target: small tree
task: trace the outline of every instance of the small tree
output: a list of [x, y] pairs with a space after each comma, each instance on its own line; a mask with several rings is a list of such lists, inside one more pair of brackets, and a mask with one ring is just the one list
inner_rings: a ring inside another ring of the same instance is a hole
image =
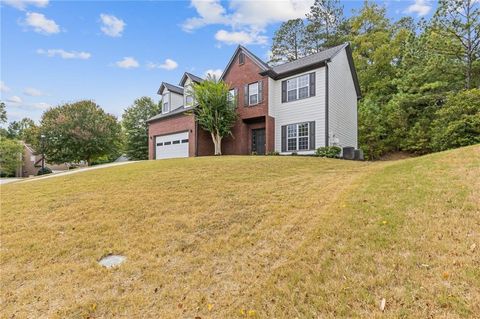
[[7, 119], [6, 106], [4, 102], [0, 102], [0, 124], [3, 124], [7, 122]]
[[49, 162], [56, 163], [85, 161], [90, 164], [91, 162], [104, 157], [114, 157], [118, 152], [120, 145], [120, 141], [121, 127], [114, 116], [106, 113], [93, 101], [84, 100], [75, 103], [62, 105], [48, 110], [43, 114], [41, 122], [41, 133], [45, 136], [44, 143], [46, 156]]
[[23, 149], [22, 145], [19, 141], [2, 137], [0, 139], [0, 176], [14, 176], [17, 168], [21, 164], [22, 160], [22, 151]]
[[155, 103], [150, 97], [142, 97], [134, 101], [133, 105], [125, 109], [122, 119], [122, 124], [125, 134], [125, 150], [128, 158], [134, 160], [141, 160], [148, 159], [148, 126], [146, 122], [147, 120], [160, 112], [161, 108], [160, 103]]
[[235, 102], [230, 98], [229, 87], [224, 81], [216, 81], [215, 77], [209, 75], [205, 81], [193, 85], [193, 90], [198, 106], [193, 109], [195, 117], [201, 127], [211, 133], [212, 140], [214, 144], [215, 151], [214, 155], [221, 155], [221, 142], [223, 137], [231, 134], [231, 129], [235, 123], [237, 116], [235, 108]]

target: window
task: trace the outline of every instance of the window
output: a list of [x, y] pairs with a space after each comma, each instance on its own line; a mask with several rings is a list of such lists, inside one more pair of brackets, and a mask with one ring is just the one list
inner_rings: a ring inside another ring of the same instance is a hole
[[180, 140], [175, 140], [171, 143], [174, 144], [180, 144]]
[[193, 106], [194, 102], [194, 100], [193, 93], [191, 85], [189, 85], [185, 88], [184, 93], [185, 91], [185, 107], [189, 107]]
[[184, 143], [188, 143], [190, 141], [188, 139], [184, 139], [180, 142]]
[[162, 100], [162, 113], [168, 113], [170, 111], [169, 98], [169, 94], [167, 93], [163, 95]]
[[304, 122], [306, 123], [292, 124], [287, 126], [287, 151], [300, 151], [309, 149], [309, 122]]
[[163, 144], [164, 143], [161, 142], [157, 143], [157, 146], [163, 146]]
[[256, 83], [249, 84], [248, 88], [249, 98], [249, 105], [253, 105], [258, 104], [258, 82], [254, 82]]
[[236, 107], [236, 89], [232, 89], [230, 90], [229, 91], [229, 95], [228, 97], [229, 101], [234, 103]]
[[310, 76], [311, 75], [308, 74], [287, 80], [287, 101], [292, 101], [309, 97]]
[[245, 53], [241, 52], [239, 54], [239, 63], [240, 65], [244, 64], [244, 54]]

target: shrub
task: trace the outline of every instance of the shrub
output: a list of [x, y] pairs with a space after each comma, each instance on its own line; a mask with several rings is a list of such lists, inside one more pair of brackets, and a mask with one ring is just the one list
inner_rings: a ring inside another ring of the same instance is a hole
[[337, 146], [328, 146], [326, 147], [321, 147], [316, 150], [316, 155], [322, 157], [333, 158], [338, 158], [341, 152], [341, 148]]
[[40, 168], [37, 174], [38, 176], [42, 175], [51, 174], [52, 172], [52, 170], [48, 167], [46, 167], [42, 168], [44, 169]]
[[17, 169], [22, 162], [22, 155], [23, 147], [21, 143], [15, 140], [2, 137], [0, 139], [0, 173], [2, 177], [14, 176]]
[[296, 152], [292, 152], [291, 154], [292, 156], [296, 156], [299, 154]]
[[269, 152], [265, 155], [270, 156], [276, 156], [280, 155], [280, 153], [276, 151], [271, 151], [273, 152]]
[[449, 96], [446, 102], [436, 113], [436, 118], [432, 124], [432, 147], [435, 151], [439, 151], [480, 143], [480, 89], [472, 89], [463, 91]]

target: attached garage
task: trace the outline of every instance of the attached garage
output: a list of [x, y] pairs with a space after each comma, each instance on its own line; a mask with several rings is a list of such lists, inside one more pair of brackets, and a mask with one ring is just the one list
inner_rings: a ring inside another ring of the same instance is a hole
[[187, 130], [186, 132], [157, 136], [155, 139], [155, 159], [180, 158], [189, 156], [189, 133]]

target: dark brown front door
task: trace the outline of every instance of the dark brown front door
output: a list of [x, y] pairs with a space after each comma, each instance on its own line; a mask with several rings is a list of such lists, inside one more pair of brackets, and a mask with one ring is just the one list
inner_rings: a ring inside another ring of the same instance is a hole
[[256, 129], [252, 130], [252, 152], [254, 152], [259, 155], [265, 155], [265, 129], [263, 128], [261, 129]]

